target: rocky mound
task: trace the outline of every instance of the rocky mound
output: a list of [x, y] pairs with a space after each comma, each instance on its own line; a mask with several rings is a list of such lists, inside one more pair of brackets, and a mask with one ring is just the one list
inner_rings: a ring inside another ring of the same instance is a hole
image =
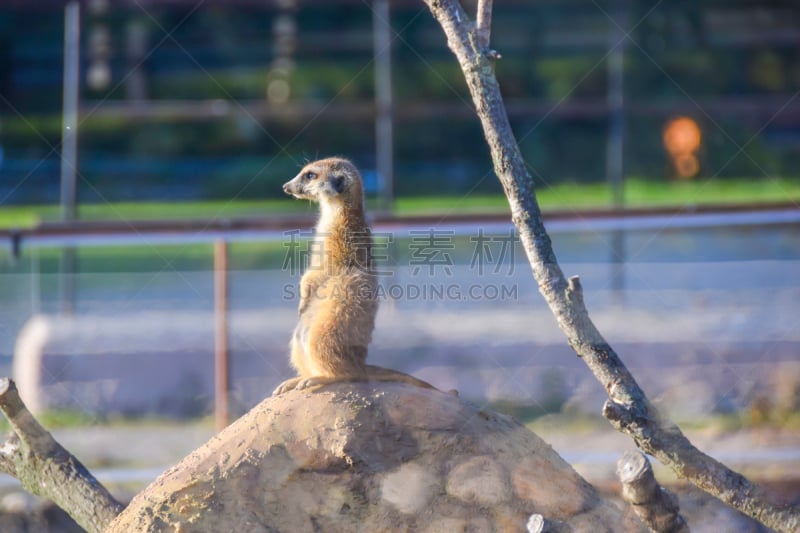
[[155, 480], [115, 520], [108, 532], [153, 531], [245, 531], [252, 532], [285, 531], [299, 532], [326, 531], [525, 531], [530, 515], [539, 513], [549, 520], [565, 522], [572, 531], [643, 531], [642, 527], [631, 514], [604, 499], [541, 439], [508, 417], [467, 405], [453, 395], [399, 384], [346, 383], [329, 386], [317, 392], [293, 392], [269, 398]]

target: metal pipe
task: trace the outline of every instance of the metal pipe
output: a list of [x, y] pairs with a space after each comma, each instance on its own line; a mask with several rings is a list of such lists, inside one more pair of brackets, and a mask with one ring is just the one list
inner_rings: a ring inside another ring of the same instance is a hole
[[391, 40], [390, 10], [388, 0], [376, 0], [373, 5], [374, 61], [376, 118], [375, 119], [376, 145], [376, 168], [379, 181], [379, 198], [381, 208], [387, 211], [391, 209], [393, 202], [393, 104], [391, 62]]
[[[608, 84], [607, 101], [609, 109], [609, 126], [606, 163], [607, 178], [611, 189], [613, 209], [620, 209], [624, 208], [624, 48], [626, 36], [624, 29], [625, 23], [625, 0], [616, 0], [613, 7], [613, 18], [610, 42], [612, 49], [607, 65]], [[618, 230], [612, 233], [610, 263], [614, 265], [611, 283], [618, 304], [624, 303], [625, 274], [626, 252], [624, 231]]]
[[[194, 243], [210, 243], [220, 239], [230, 242], [274, 242], [286, 238], [287, 228], [312, 227], [315, 219], [306, 217], [290, 226], [248, 219], [202, 222], [206, 226], [185, 225], [173, 220], [154, 226], [127, 220], [125, 224], [112, 224], [107, 221], [74, 225], [46, 225], [28, 229], [0, 230], [0, 249], [11, 255], [16, 247], [20, 252], [25, 249], [73, 246], [87, 247], [104, 246], [147, 246]], [[570, 211], [546, 213], [545, 218], [550, 233], [587, 231], [639, 230], [787, 224], [800, 224], [800, 211], [791, 203], [761, 206], [701, 206], [694, 208], [670, 208], [628, 209], [623, 212], [603, 210], [574, 212]], [[410, 230], [426, 230], [434, 225], [453, 229], [457, 235], [469, 235], [479, 227], [505, 234], [512, 225], [506, 214], [480, 216], [457, 216], [383, 217], [376, 217], [373, 222], [374, 233], [397, 233], [406, 236]]]
[[225, 240], [217, 240], [214, 244], [214, 334], [215, 344], [214, 348], [215, 374], [215, 425], [218, 432], [227, 427], [229, 420], [229, 368], [228, 347], [227, 302], [228, 291], [227, 284], [227, 244]]
[[78, 115], [80, 41], [80, 2], [71, 0], [65, 7], [64, 40], [63, 95], [62, 124], [62, 144], [60, 168], [61, 188], [61, 210], [62, 220], [67, 221], [74, 220], [76, 213], [76, 179]]
[[[62, 111], [62, 138], [60, 168], [61, 190], [61, 217], [64, 222], [70, 222], [76, 218], [76, 186], [78, 107], [80, 64], [80, 2], [73, 0], [65, 6], [64, 35], [63, 96]], [[65, 248], [61, 254], [59, 281], [62, 312], [69, 315], [74, 312], [75, 284], [74, 274], [76, 263], [75, 250], [71, 248]]]
[[619, 210], [624, 206], [624, 72], [624, 47], [626, 36], [624, 30], [624, 0], [617, 0], [614, 6], [612, 28], [610, 42], [612, 49], [607, 61], [607, 102], [609, 110], [609, 128], [607, 144], [606, 173], [612, 193], [612, 205]]

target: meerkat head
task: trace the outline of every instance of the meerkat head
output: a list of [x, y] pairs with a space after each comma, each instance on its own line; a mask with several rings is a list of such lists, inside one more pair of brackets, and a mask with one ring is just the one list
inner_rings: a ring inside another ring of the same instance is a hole
[[362, 182], [360, 174], [356, 168], [350, 161], [339, 158], [329, 158], [307, 164], [296, 177], [283, 185], [283, 191], [297, 198], [321, 202], [335, 203], [346, 200], [362, 202]]

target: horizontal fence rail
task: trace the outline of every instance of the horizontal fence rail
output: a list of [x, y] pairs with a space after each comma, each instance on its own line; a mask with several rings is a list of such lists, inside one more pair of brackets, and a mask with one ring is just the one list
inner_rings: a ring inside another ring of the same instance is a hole
[[[62, 223], [44, 223], [31, 228], [0, 230], [0, 242], [15, 257], [20, 255], [23, 248], [38, 248], [68, 246], [106, 246], [140, 244], [210, 243], [221, 239], [232, 242], [276, 240], [284, 236], [286, 231], [314, 226], [314, 217], [301, 215], [274, 217], [109, 221], [77, 221]], [[545, 221], [550, 233], [607, 230], [611, 231], [662, 228], [710, 227], [732, 225], [758, 225], [796, 223], [800, 222], [800, 209], [794, 204], [766, 204], [759, 206], [714, 206], [648, 209], [553, 211], [545, 214]], [[512, 226], [508, 215], [453, 215], [399, 216], [377, 213], [371, 217], [375, 232], [443, 227], [453, 230], [454, 234], [470, 234], [478, 226], [486, 230], [508, 231]]]

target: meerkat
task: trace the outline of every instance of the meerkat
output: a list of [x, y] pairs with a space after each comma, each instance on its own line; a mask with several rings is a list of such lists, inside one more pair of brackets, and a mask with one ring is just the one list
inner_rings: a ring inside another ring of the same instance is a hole
[[371, 340], [378, 308], [377, 291], [377, 278], [373, 265], [371, 232], [365, 217], [363, 183], [360, 173], [350, 161], [340, 158], [329, 158], [307, 164], [298, 175], [283, 186], [283, 190], [297, 199], [306, 199], [319, 204], [319, 217], [309, 255], [309, 263], [300, 283], [299, 319], [290, 342], [290, 362], [299, 375], [284, 382], [276, 388], [274, 395], [293, 389], [303, 389], [340, 381], [397, 381], [434, 389], [430, 384], [400, 372], [366, 364], [367, 348]]

